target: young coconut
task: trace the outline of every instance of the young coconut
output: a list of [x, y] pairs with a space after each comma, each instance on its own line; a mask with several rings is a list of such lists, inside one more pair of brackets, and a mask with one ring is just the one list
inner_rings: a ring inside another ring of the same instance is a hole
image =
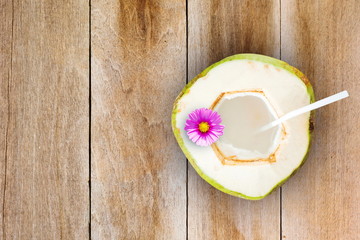
[[[214, 187], [226, 193], [243, 198], [254, 200], [264, 198], [289, 178], [304, 163], [310, 146], [312, 125], [312, 113], [305, 113], [266, 131], [256, 133], [257, 129], [266, 124], [293, 110], [314, 102], [314, 95], [312, 87], [309, 81], [300, 71], [284, 62], [270, 57], [254, 54], [238, 54], [224, 59], [210, 66], [190, 82], [182, 91], [175, 101], [172, 117], [172, 127], [178, 143], [191, 164], [200, 176]], [[210, 121], [204, 120], [204, 116], [208, 117]]]

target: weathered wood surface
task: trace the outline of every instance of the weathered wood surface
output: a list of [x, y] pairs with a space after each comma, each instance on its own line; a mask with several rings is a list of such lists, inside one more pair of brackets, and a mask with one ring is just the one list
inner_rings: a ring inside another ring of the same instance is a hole
[[[11, 62], [12, 20], [12, 3], [8, 1], [1, 1], [0, 6], [1, 9], [0, 14], [0, 19], [3, 19], [0, 23], [0, 222], [3, 223], [4, 210], [2, 206], [4, 203], [5, 198], [4, 194], [5, 178], [5, 172], [7, 156], [7, 140], [8, 128], [9, 106], [9, 81], [11, 77]], [[4, 237], [3, 227], [0, 227], [0, 236]]]
[[1, 41], [0, 64], [0, 121], [1, 193], [1, 239], [86, 239], [89, 235], [88, 227], [89, 221], [89, 190], [88, 186], [89, 172], [89, 106], [88, 101], [89, 93], [89, 10], [87, 1], [27, 1], [4, 1], [0, 2], [1, 13], [0, 30]]
[[[260, 53], [280, 58], [280, 6], [279, 1], [254, 1], [250, 0], [242, 1], [233, 0], [229, 1], [216, 0], [212, 1], [204, 0], [188, 0], [188, 27], [189, 31], [188, 40], [188, 75], [189, 81], [209, 65], [227, 56], [245, 52]], [[229, 196], [215, 189], [201, 179], [189, 164], [188, 189], [188, 239], [278, 239], [280, 235], [280, 204], [279, 191], [260, 201], [248, 201]]]
[[[360, 57], [360, 1], [308, 0], [240, 0], [122, 0], [12, 1], [0, 0], [0, 239], [123, 239], [358, 239], [360, 235], [360, 200], [358, 155], [360, 104], [358, 77]], [[282, 189], [260, 201], [247, 201], [228, 196], [214, 189], [200, 178], [186, 161], [171, 132], [170, 118], [173, 101], [186, 82], [210, 64], [230, 55], [243, 52], [260, 53], [280, 58], [301, 69], [313, 83], [317, 99], [345, 89], [350, 91], [350, 98], [317, 111], [313, 148], [307, 163]]]
[[170, 123], [173, 101], [186, 82], [186, 0], [161, 0], [157, 1], [129, 0], [110, 0], [104, 1], [92, 0], [92, 144], [92, 195], [92, 239], [186, 239], [186, 159], [180, 151], [172, 134]]
[[282, 213], [283, 239], [360, 239], [360, 190], [359, 185], [360, 177], [359, 146], [360, 136], [359, 132], [360, 126], [360, 86], [359, 81], [360, 63], [360, 1], [355, 0], [349, 1], [295, 1], [282, 1], [282, 43], [281, 51], [282, 59], [300, 68], [312, 81], [317, 99], [322, 98], [345, 89], [349, 90], [351, 97], [343, 101], [318, 110], [316, 114], [315, 131], [313, 145], [309, 160], [293, 179], [283, 186], [283, 204]]

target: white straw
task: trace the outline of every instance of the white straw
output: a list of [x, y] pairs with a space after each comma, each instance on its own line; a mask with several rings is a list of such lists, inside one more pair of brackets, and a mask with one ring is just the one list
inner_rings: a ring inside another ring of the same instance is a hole
[[322, 107], [335, 102], [343, 99], [349, 96], [349, 94], [346, 90], [341, 92], [333, 95], [323, 99], [316, 102], [300, 108], [292, 111], [273, 121], [263, 126], [256, 131], [256, 133], [262, 132], [272, 128], [280, 124], [285, 121], [302, 114]]

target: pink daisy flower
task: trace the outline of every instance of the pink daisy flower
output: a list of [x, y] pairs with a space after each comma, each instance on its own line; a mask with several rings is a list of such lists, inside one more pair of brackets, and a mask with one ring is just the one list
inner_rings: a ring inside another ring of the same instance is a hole
[[188, 115], [190, 117], [186, 120], [185, 129], [190, 140], [200, 146], [208, 146], [218, 140], [219, 136], [223, 135], [224, 126], [219, 124], [222, 122], [220, 115], [216, 112], [205, 108], [200, 108], [202, 109], [197, 109]]

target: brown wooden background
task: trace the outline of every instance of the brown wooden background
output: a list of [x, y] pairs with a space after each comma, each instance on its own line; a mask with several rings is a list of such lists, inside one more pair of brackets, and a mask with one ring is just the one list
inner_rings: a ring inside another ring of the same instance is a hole
[[[360, 40], [360, 0], [90, 0], [0, 0], [0, 239], [275, 239], [360, 239]], [[262, 201], [248, 201], [226, 195], [214, 189], [200, 178], [186, 161], [171, 132], [170, 117], [173, 101], [186, 82], [207, 66], [229, 55], [243, 52], [260, 53], [280, 58], [301, 69], [311, 79], [318, 99], [345, 89], [349, 90], [351, 98], [317, 111], [314, 144], [308, 161], [300, 171], [280, 189]]]

